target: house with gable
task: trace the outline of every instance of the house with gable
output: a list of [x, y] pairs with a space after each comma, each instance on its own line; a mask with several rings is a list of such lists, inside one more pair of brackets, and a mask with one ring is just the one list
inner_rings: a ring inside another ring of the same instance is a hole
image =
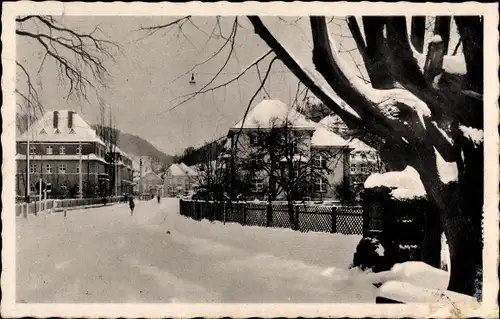
[[179, 165], [174, 163], [165, 171], [164, 178], [164, 189], [168, 197], [169, 196], [184, 195], [188, 191], [189, 177], [183, 169]]
[[[87, 122], [75, 112], [70, 110], [59, 110], [61, 111], [45, 112], [41, 118], [30, 126], [29, 131], [17, 135], [16, 144], [16, 192], [18, 196], [25, 196], [27, 188], [29, 195], [39, 194], [36, 185], [40, 180], [47, 189], [51, 197], [73, 197], [79, 194], [79, 179], [82, 175], [82, 189], [84, 196], [94, 196], [106, 193], [109, 187], [109, 177], [106, 173], [105, 144]], [[27, 177], [29, 173], [30, 182], [27, 186]], [[29, 150], [27, 150], [27, 143], [29, 137]], [[29, 167], [27, 167], [27, 160], [29, 156]]]
[[143, 175], [138, 182], [141, 195], [142, 194], [146, 193], [155, 195], [158, 194], [163, 197], [164, 182], [163, 178], [154, 172], [155, 171], [150, 170]]
[[[251, 109], [245, 120], [240, 121], [230, 128], [228, 135], [229, 153], [233, 153], [238, 162], [247, 163], [270, 162], [271, 155], [255, 155], [262, 144], [259, 140], [262, 132], [268, 132], [274, 129], [286, 126], [287, 134], [294, 137], [290, 141], [291, 145], [286, 145], [290, 150], [288, 158], [274, 159], [277, 168], [282, 170], [284, 166], [296, 170], [297, 180], [301, 175], [300, 166], [304, 169], [315, 173], [307, 174], [312, 177], [308, 182], [307, 190], [302, 195], [302, 199], [335, 199], [334, 186], [345, 179], [349, 180], [349, 149], [347, 141], [323, 127], [324, 123], [319, 124], [306, 119], [303, 115], [279, 100], [264, 100]], [[244, 167], [253, 167], [252, 176], [249, 180], [251, 192], [250, 197], [262, 199], [266, 198], [266, 190], [271, 188], [268, 170], [264, 169], [259, 169], [258, 165], [245, 165]], [[236, 160], [228, 160], [227, 165], [234, 167]], [[282, 191], [275, 199], [283, 199], [284, 195]], [[238, 165], [237, 169], [240, 174], [244, 168]]]

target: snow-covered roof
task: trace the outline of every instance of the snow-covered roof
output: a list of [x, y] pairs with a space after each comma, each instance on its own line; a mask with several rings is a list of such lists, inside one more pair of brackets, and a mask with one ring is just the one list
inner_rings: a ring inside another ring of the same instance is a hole
[[172, 176], [186, 176], [186, 175], [183, 169], [182, 169], [176, 164], [172, 164], [167, 170], [168, 174]]
[[159, 179], [163, 180], [162, 177], [157, 174], [153, 171], [149, 171], [145, 173], [142, 177], [143, 179], [149, 176], [153, 176]]
[[426, 195], [425, 189], [418, 173], [412, 166], [408, 166], [402, 171], [394, 171], [383, 173], [376, 173], [369, 176], [364, 184], [364, 188], [372, 188], [384, 186], [389, 188], [393, 188], [391, 195], [396, 198], [407, 199], [422, 197]]
[[327, 116], [316, 124], [316, 129], [313, 135], [311, 140], [311, 144], [315, 146], [329, 146], [346, 147], [349, 143], [339, 135], [331, 131], [330, 128], [334, 119], [332, 116]]
[[179, 163], [181, 164], [177, 164], [184, 172], [186, 175], [191, 176], [197, 176], [197, 172], [190, 167], [183, 163]]
[[75, 142], [79, 141], [84, 142], [95, 142], [105, 146], [103, 141], [98, 137], [94, 129], [78, 114], [73, 111], [73, 119], [71, 128], [68, 127], [69, 114], [70, 110], [58, 110], [58, 123], [57, 128], [54, 128], [54, 111], [46, 111], [41, 119], [32, 124], [29, 130], [18, 136], [17, 141], [26, 141], [28, 132], [30, 141], [49, 142]]
[[243, 118], [230, 129], [239, 129], [243, 126], [243, 128], [270, 128], [274, 125], [278, 125], [282, 124], [286, 121], [290, 122], [294, 128], [311, 129], [311, 130], [315, 129], [315, 123], [307, 119], [301, 114], [294, 109], [289, 107], [284, 103], [278, 100], [263, 100], [253, 108], [250, 111], [243, 123]]

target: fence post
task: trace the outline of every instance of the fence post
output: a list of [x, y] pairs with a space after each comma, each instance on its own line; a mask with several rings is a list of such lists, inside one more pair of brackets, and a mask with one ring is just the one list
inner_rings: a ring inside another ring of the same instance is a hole
[[337, 229], [337, 217], [336, 219], [337, 213], [337, 207], [333, 206], [332, 205], [331, 214], [331, 233], [336, 233]]
[[223, 224], [227, 223], [226, 222], [226, 203], [224, 200], [223, 205]]
[[247, 204], [245, 201], [243, 204], [243, 221], [242, 225], [245, 225], [246, 223], [247, 208]]
[[299, 216], [298, 205], [295, 205], [294, 214], [295, 212], [294, 221], [294, 230], [299, 230]]
[[24, 218], [28, 218], [28, 212], [29, 208], [28, 207], [28, 203], [26, 203], [26, 208], [24, 211], [23, 206], [25, 205], [21, 205], [21, 209], [23, 209], [22, 213], [23, 213]]

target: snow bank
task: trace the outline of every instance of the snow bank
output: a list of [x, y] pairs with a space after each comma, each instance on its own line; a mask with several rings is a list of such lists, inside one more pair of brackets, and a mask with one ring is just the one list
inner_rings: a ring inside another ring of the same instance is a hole
[[439, 176], [442, 182], [445, 184], [458, 181], [458, 168], [456, 162], [449, 162], [445, 161], [443, 157], [441, 155], [437, 150], [435, 147], [434, 149], [436, 157], [436, 163]]
[[391, 195], [396, 198], [403, 199], [408, 199], [420, 197], [424, 197], [426, 194], [425, 190], [418, 173], [412, 166], [408, 166], [402, 171], [396, 171], [384, 173], [376, 173], [369, 176], [364, 184], [364, 188], [372, 188], [384, 186], [389, 188], [393, 188]]
[[407, 303], [437, 303], [449, 305], [456, 309], [460, 305], [467, 308], [479, 308], [480, 305], [475, 298], [450, 291], [439, 289], [434, 289], [399, 281], [391, 281], [386, 283], [379, 288], [379, 296], [382, 297]]
[[461, 125], [459, 128], [462, 132], [465, 137], [472, 141], [475, 146], [476, 147], [481, 144], [483, 143], [484, 135], [482, 130], [476, 129], [474, 128]]

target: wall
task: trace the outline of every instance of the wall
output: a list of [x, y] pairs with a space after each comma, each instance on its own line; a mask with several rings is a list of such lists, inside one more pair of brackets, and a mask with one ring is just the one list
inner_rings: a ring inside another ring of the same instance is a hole
[[325, 155], [327, 159], [327, 169], [324, 174], [327, 180], [328, 184], [326, 187], [326, 192], [320, 193], [315, 191], [315, 184], [312, 188], [312, 199], [315, 200], [326, 199], [333, 200], [337, 200], [335, 189], [336, 185], [341, 184], [346, 177], [348, 181], [349, 171], [349, 151], [340, 147], [313, 147], [312, 152], [315, 156], [320, 153]]

